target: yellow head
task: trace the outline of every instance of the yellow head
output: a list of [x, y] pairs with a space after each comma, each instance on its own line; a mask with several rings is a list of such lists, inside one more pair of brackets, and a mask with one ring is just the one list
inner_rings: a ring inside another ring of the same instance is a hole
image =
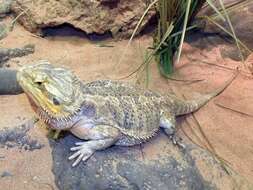
[[17, 74], [17, 79], [20, 85], [28, 96], [36, 106], [41, 110], [47, 113], [50, 117], [55, 118], [67, 118], [72, 115], [76, 113], [79, 109], [82, 103], [83, 98], [81, 90], [81, 82], [71, 71], [66, 69], [62, 67], [58, 67], [54, 66], [47, 61], [43, 60], [31, 65], [26, 65], [21, 68], [20, 69]]

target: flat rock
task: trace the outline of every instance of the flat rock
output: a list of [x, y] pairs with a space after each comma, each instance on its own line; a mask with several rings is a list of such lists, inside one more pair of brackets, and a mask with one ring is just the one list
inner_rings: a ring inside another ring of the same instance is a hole
[[[32, 32], [40, 32], [42, 28], [58, 26], [67, 23], [78, 29], [80, 29], [88, 34], [94, 33], [103, 34], [108, 32], [117, 37], [127, 37], [132, 33], [135, 27], [149, 3], [149, 1], [143, 0], [120, 1], [118, 0], [88, 0], [84, 1], [74, 0], [46, 0], [30, 1], [16, 0], [13, 4], [12, 9], [17, 15], [26, 9], [26, 14], [23, 14], [18, 21], [27, 29]], [[150, 11], [143, 21], [141, 28], [144, 27], [155, 13], [155, 11]]]
[[211, 189], [237, 189], [237, 184], [244, 189], [250, 189], [249, 185], [238, 176], [232, 173], [228, 175], [210, 154], [194, 145], [187, 144], [185, 150], [182, 150], [172, 144], [164, 134], [159, 134], [157, 137], [141, 146], [125, 147], [114, 146], [103, 151], [96, 152], [85, 164], [81, 163], [75, 168], [71, 167], [71, 163], [67, 158], [72, 154], [69, 150], [76, 142], [81, 141], [70, 135], [65, 137], [56, 142], [51, 142], [53, 159], [53, 172], [55, 176], [55, 180], [56, 184], [60, 190], [70, 189], [75, 190], [90, 190], [95, 189], [100, 190], [111, 189], [124, 190], [122, 189], [133, 190], [143, 189], [166, 190], [171, 189], [175, 190], [180, 189], [204, 190]]
[[[215, 47], [221, 44], [225, 46], [221, 49], [221, 54], [223, 58], [230, 58], [236, 61], [241, 61], [240, 54], [233, 38], [228, 34], [222, 30], [222, 29], [210, 22], [206, 22], [203, 30], [201, 31], [195, 32], [190, 36], [188, 41], [191, 41], [191, 44], [201, 49], [208, 49], [210, 50]], [[246, 45], [249, 50], [247, 50], [241, 47], [241, 51], [245, 58], [250, 54], [253, 48], [253, 40], [252, 36], [253, 30], [253, 18], [252, 20], [253, 12], [253, 4], [248, 3], [248, 4], [234, 9], [229, 11], [228, 14], [234, 30], [237, 37], [244, 45]], [[227, 21], [220, 20], [218, 16], [215, 19], [215, 21], [231, 33], [231, 29]], [[201, 16], [206, 15], [210, 16], [214, 13], [213, 8], [207, 7], [199, 11]], [[231, 4], [238, 3], [238, 1], [234, 0], [226, 0], [223, 2], [227, 5]], [[217, 6], [219, 7], [219, 3], [216, 1]]]
[[[238, 77], [238, 78], [234, 83], [232, 87], [228, 88], [226, 92], [221, 96], [216, 99], [215, 103], [219, 106], [233, 111], [244, 115], [249, 117], [253, 117], [253, 106], [252, 108], [253, 100], [253, 93], [252, 95], [253, 87], [253, 81], [248, 78], [244, 77]], [[241, 90], [239, 91], [234, 89], [238, 89], [240, 86]]]

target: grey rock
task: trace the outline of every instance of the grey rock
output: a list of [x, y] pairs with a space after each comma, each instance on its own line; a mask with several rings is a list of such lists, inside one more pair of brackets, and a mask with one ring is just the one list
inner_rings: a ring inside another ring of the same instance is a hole
[[9, 29], [7, 25], [3, 23], [0, 23], [0, 40], [4, 38], [8, 35]]
[[0, 17], [3, 16], [4, 16], [11, 11], [11, 5], [13, 1], [14, 0], [0, 0]]
[[[81, 141], [70, 135], [58, 140], [57, 142], [51, 141], [53, 160], [53, 172], [55, 175], [55, 180], [56, 184], [60, 190], [65, 190], [69, 189], [76, 190], [90, 190], [94, 189], [99, 190], [126, 190], [133, 190], [146, 189], [158, 190], [181, 189], [193, 190], [224, 189], [236, 189], [236, 184], [233, 178], [225, 172], [219, 164], [205, 151], [193, 145], [188, 144], [186, 149], [182, 150], [172, 144], [165, 135], [161, 134], [150, 142], [143, 144], [142, 149], [140, 146], [128, 147], [123, 147], [115, 146], [100, 152], [96, 152], [85, 164], [81, 163], [75, 168], [71, 167], [71, 162], [67, 159], [71, 153], [69, 150], [76, 142]], [[208, 176], [203, 174], [207, 172]]]
[[35, 49], [35, 46], [33, 44], [30, 44], [26, 45], [20, 48], [0, 48], [0, 67], [2, 67], [5, 62], [12, 58], [25, 56], [29, 54], [34, 53]]
[[[188, 36], [188, 41], [194, 46], [201, 49], [205, 49], [210, 50], [215, 47], [221, 44], [225, 46], [221, 51], [222, 57], [226, 58], [228, 57], [236, 61], [242, 61], [237, 47], [233, 38], [218, 27], [210, 22], [206, 22], [205, 25], [201, 22], [196, 21], [203, 29], [199, 31], [193, 31], [189, 37]], [[229, 16], [237, 37], [239, 39], [251, 50], [253, 49], [253, 40], [252, 36], [253, 32], [253, 18], [252, 20], [253, 14], [253, 4], [251, 3], [244, 7], [235, 9], [233, 11], [229, 12]], [[217, 17], [215, 22], [217, 22], [229, 31], [231, 31], [228, 22], [223, 21]], [[207, 7], [198, 14], [202, 16], [205, 15], [211, 15], [214, 11], [209, 7]], [[242, 52], [245, 58], [252, 53], [242, 48]], [[224, 0], [225, 4], [235, 3], [239, 1], [233, 0]], [[216, 3], [220, 4], [217, 1]]]
[[5, 177], [12, 177], [13, 175], [9, 172], [7, 171], [3, 171], [1, 175], [0, 175], [2, 178]]
[[[28, 31], [39, 33], [42, 28], [49, 27], [58, 26], [66, 23], [89, 34], [95, 33], [102, 34], [110, 32], [113, 36], [120, 37], [128, 37], [133, 31], [135, 27], [149, 3], [149, 0], [132, 0], [128, 1], [112, 0], [51, 0], [43, 1], [45, 0], [31, 1], [16, 0], [13, 4], [12, 9], [18, 16], [23, 9], [28, 11], [20, 17], [19, 21]], [[155, 15], [155, 11], [151, 10], [142, 22], [141, 29], [145, 26], [153, 15]]]
[[44, 145], [39, 143], [37, 140], [33, 139], [27, 134], [29, 130], [33, 127], [36, 120], [32, 119], [27, 122], [16, 127], [11, 129], [4, 129], [0, 130], [0, 147], [13, 148], [13, 147], [22, 148], [22, 149], [32, 151], [38, 149], [40, 149], [45, 146]]
[[[253, 6], [252, 2], [249, 6], [239, 9], [237, 9], [229, 14], [231, 21], [237, 37], [239, 39], [252, 51], [253, 49], [253, 22]], [[236, 61], [241, 61], [240, 55], [237, 47], [234, 44], [234, 47], [227, 48], [225, 49], [221, 52], [223, 57], [228, 57]], [[242, 51], [246, 58], [251, 52], [245, 51], [242, 47]], [[225, 27], [225, 28], [230, 31], [231, 31], [229, 26], [226, 22]], [[231, 40], [232, 43], [235, 44], [235, 40]]]

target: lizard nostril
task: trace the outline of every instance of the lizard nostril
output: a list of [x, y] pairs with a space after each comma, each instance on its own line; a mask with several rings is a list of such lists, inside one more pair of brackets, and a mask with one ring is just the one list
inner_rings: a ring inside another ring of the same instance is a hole
[[42, 82], [37, 82], [35, 83], [39, 85], [39, 86], [42, 85]]

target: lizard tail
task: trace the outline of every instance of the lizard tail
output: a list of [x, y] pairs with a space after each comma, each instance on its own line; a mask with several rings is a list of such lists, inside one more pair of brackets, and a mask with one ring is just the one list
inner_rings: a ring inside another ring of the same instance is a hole
[[176, 116], [187, 114], [193, 112], [197, 110], [208, 102], [208, 101], [222, 93], [234, 80], [238, 75], [239, 73], [238, 69], [237, 72], [227, 81], [226, 81], [224, 85], [217, 89], [215, 91], [205, 95], [201, 96], [201, 97], [194, 100], [179, 101], [175, 107], [178, 108], [174, 110]]

